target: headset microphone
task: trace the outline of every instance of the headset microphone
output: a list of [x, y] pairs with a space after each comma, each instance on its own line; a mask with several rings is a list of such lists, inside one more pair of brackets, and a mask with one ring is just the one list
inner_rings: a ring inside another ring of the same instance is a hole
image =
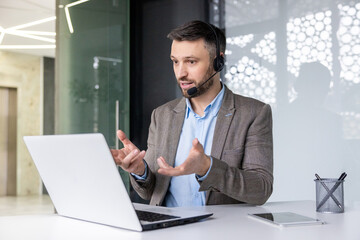
[[218, 73], [219, 72], [215, 72], [214, 74], [209, 77], [211, 78], [209, 78], [205, 81], [199, 86], [197, 87], [193, 87], [188, 90], [187, 89], [187, 93], [190, 97], [191, 96], [197, 93], [199, 88], [202, 86], [211, 79], [214, 75]]
[[190, 96], [191, 96], [197, 93], [199, 88], [205, 84], [207, 82], [216, 74], [221, 71], [224, 67], [225, 63], [224, 57], [220, 55], [220, 43], [216, 32], [214, 28], [211, 24], [205, 22], [203, 23], [207, 24], [214, 34], [216, 42], [216, 58], [214, 59], [213, 66], [215, 73], [198, 87], [194, 87], [187, 90], [187, 94]]

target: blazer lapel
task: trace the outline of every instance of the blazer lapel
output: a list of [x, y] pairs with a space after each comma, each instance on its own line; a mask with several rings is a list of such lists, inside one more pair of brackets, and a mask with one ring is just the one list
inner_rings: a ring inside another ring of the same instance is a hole
[[[170, 166], [174, 166], [176, 153], [182, 128], [185, 115], [185, 106], [186, 104], [185, 99], [181, 99], [175, 107], [169, 111], [165, 111], [162, 116], [161, 124], [165, 125], [164, 129], [166, 133], [161, 140], [161, 146], [163, 146], [160, 153], [165, 159]], [[156, 184], [151, 201], [152, 204], [161, 204], [168, 190], [169, 185], [171, 177], [163, 175], [157, 174]], [[155, 171], [160, 167], [156, 164]]]
[[[232, 92], [224, 84], [225, 92], [222, 104], [219, 110], [215, 127], [212, 146], [211, 155], [216, 158], [220, 159], [223, 149], [228, 131], [235, 112], [234, 101], [234, 96]], [[170, 124], [169, 127], [169, 131], [170, 135], [167, 142], [165, 144], [167, 150], [168, 148], [168, 156], [169, 165], [173, 166], [182, 128], [185, 115], [186, 111], [186, 103], [185, 98], [182, 98], [179, 103], [175, 106], [171, 115], [171, 119], [169, 119]]]
[[[224, 85], [225, 89], [225, 92], [222, 104], [219, 110], [216, 123], [214, 132], [212, 145], [211, 156], [216, 157], [214, 158], [220, 159], [224, 148], [226, 138], [235, 112], [234, 101], [234, 96], [232, 92]], [[207, 205], [210, 195], [210, 191], [206, 191], [206, 199], [205, 201]]]
[[211, 155], [218, 159], [220, 159], [224, 146], [227, 134], [232, 120], [234, 115], [235, 110], [234, 105], [234, 97], [232, 92], [224, 85], [225, 87], [225, 92], [223, 101], [218, 113], [217, 119], [214, 132], [212, 147]]
[[170, 135], [167, 142], [165, 143], [166, 149], [168, 149], [167, 159], [168, 163], [170, 166], [174, 166], [175, 162], [175, 158], [177, 150], [181, 132], [184, 120], [186, 109], [186, 105], [185, 98], [183, 98], [175, 107], [173, 110], [171, 119], [169, 119], [170, 123], [169, 130], [169, 135]]

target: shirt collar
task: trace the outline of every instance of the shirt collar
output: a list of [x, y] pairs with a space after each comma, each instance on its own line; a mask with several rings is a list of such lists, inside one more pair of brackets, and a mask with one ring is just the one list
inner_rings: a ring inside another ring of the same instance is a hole
[[211, 116], [215, 116], [217, 115], [219, 110], [224, 96], [225, 88], [222, 82], [221, 85], [222, 86], [221, 90], [218, 94], [213, 100], [205, 109], [204, 111], [205, 113], [203, 117], [201, 117], [193, 111], [190, 101], [187, 97], [186, 99], [186, 103], [187, 107], [186, 112], [186, 118], [188, 118], [190, 113], [192, 113], [195, 117], [200, 118], [204, 118], [209, 114], [213, 115]]

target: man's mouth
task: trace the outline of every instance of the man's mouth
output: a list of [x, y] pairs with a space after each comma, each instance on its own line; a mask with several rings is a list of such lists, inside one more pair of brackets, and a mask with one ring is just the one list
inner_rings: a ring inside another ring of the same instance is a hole
[[191, 88], [195, 86], [193, 83], [194, 82], [180, 81], [180, 86], [181, 88], [186, 90], [187, 89]]

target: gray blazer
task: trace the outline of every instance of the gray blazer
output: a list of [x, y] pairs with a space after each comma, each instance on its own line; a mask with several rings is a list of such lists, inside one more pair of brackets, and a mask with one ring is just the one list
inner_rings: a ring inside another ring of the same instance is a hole
[[[212, 167], [206, 179], [200, 183], [200, 191], [206, 191], [206, 205], [239, 203], [262, 204], [271, 196], [273, 183], [273, 151], [272, 128], [272, 115], [270, 106], [254, 99], [233, 94], [225, 85], [224, 98], [218, 114], [213, 140], [211, 154], [213, 161]], [[148, 149], [144, 159], [148, 164], [148, 176], [146, 180], [137, 180], [133, 177], [130, 177], [133, 188], [143, 199], [150, 200], [151, 205], [162, 205], [170, 183], [170, 177], [161, 175], [156, 172], [159, 168], [156, 159], [162, 155], [170, 166], [174, 165], [176, 153], [185, 115], [186, 105], [185, 97], [164, 104], [153, 111], [149, 130]]]

